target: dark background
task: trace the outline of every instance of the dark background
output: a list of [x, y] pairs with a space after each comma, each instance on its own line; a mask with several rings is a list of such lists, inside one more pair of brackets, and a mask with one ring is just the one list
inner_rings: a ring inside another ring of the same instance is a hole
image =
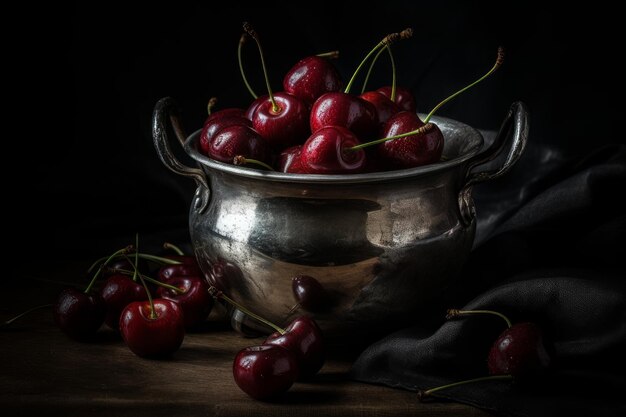
[[[583, 10], [557, 9], [526, 2], [479, 3], [444, 1], [414, 2], [381, 2], [370, 8], [359, 2], [315, 1], [300, 7], [280, 2], [257, 2], [255, 6], [215, 6], [209, 1], [183, 1], [167, 3], [79, 2], [68, 13], [68, 25], [52, 20], [51, 40], [42, 37], [43, 48], [56, 55], [54, 61], [37, 62], [44, 67], [60, 70], [65, 77], [45, 81], [59, 84], [60, 100], [36, 98], [52, 111], [61, 109], [63, 115], [34, 135], [35, 160], [30, 167], [37, 179], [35, 196], [32, 187], [22, 187], [13, 200], [23, 218], [20, 231], [10, 238], [17, 243], [15, 256], [26, 258], [25, 246], [42, 248], [36, 259], [44, 262], [49, 258], [95, 259], [133, 240], [136, 231], [148, 239], [187, 240], [187, 213], [194, 183], [165, 170], [153, 149], [150, 130], [152, 108], [159, 98], [172, 95], [183, 109], [183, 123], [189, 133], [200, 127], [206, 115], [206, 101], [212, 96], [219, 97], [219, 108], [233, 106], [246, 107], [251, 101], [238, 72], [236, 51], [243, 20], [251, 21], [263, 41], [273, 87], [279, 91], [283, 75], [297, 60], [308, 55], [336, 49], [342, 52], [336, 65], [346, 81], [362, 57], [386, 34], [411, 26], [415, 37], [394, 47], [399, 85], [409, 88], [417, 96], [418, 110], [428, 112], [438, 101], [483, 73], [492, 66], [499, 44], [508, 49], [504, 66], [490, 79], [441, 109], [440, 113], [482, 129], [497, 129], [511, 102], [522, 99], [532, 112], [530, 148], [517, 170], [531, 169], [545, 158], [575, 158], [608, 143], [622, 142], [623, 98], [623, 69], [612, 60], [623, 48], [617, 46], [618, 14], [595, 3]], [[255, 91], [264, 91], [257, 51], [251, 42], [244, 51], [244, 63]], [[373, 88], [391, 83], [388, 61], [382, 58], [370, 83]], [[28, 204], [36, 197], [43, 205]], [[65, 34], [57, 41], [58, 30]]]

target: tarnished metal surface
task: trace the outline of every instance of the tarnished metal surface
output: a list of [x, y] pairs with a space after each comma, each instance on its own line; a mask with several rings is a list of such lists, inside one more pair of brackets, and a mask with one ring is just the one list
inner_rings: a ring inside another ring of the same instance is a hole
[[[192, 243], [203, 271], [209, 275], [213, 263], [226, 261], [239, 272], [227, 274], [225, 292], [248, 308], [276, 323], [284, 323], [305, 312], [297, 303], [292, 290], [292, 276], [303, 275], [313, 276], [330, 294], [327, 309], [313, 314], [323, 327], [340, 324], [373, 325], [409, 315], [440, 294], [465, 262], [472, 245], [475, 230], [471, 183], [504, 173], [523, 150], [527, 134], [526, 113], [523, 105], [515, 102], [495, 146], [479, 155], [483, 140], [478, 131], [459, 122], [436, 117], [431, 120], [441, 128], [445, 138], [444, 162], [407, 170], [351, 175], [302, 175], [274, 173], [219, 163], [199, 154], [196, 149], [199, 132], [192, 134], [185, 143], [185, 151], [202, 166], [210, 192], [200, 180], [189, 215], [189, 224]], [[514, 154], [501, 169], [485, 178], [468, 170], [502, 150], [512, 122]], [[171, 169], [180, 173], [180, 165], [172, 166], [173, 154], [162, 143], [168, 139], [160, 128], [153, 137], [161, 159]], [[155, 109], [155, 120], [166, 118], [162, 106]], [[188, 170], [196, 180], [197, 168], [182, 168]], [[238, 320], [245, 320], [245, 315], [237, 314]]]

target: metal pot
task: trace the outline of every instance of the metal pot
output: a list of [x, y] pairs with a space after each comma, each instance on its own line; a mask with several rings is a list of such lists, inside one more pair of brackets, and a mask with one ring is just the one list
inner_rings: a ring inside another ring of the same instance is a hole
[[[323, 327], [375, 326], [383, 322], [410, 316], [441, 294], [463, 265], [471, 249], [475, 232], [475, 214], [471, 191], [474, 184], [501, 176], [509, 170], [523, 152], [528, 136], [527, 110], [521, 102], [513, 103], [493, 144], [482, 152], [483, 138], [477, 130], [460, 122], [440, 117], [431, 119], [444, 132], [445, 141], [442, 162], [411, 169], [352, 175], [308, 175], [276, 173], [221, 163], [202, 155], [197, 149], [199, 130], [186, 138], [180, 126], [172, 98], [163, 98], [156, 105], [153, 117], [154, 144], [162, 163], [176, 173], [193, 178], [197, 184], [189, 216], [191, 242], [201, 267], [207, 277], [214, 277], [216, 264], [227, 281], [220, 284], [228, 295], [258, 314], [278, 324], [284, 324], [300, 314], [312, 314]], [[296, 301], [291, 278], [299, 275], [312, 276], [326, 291], [319, 309], [309, 305], [307, 311]], [[170, 149], [167, 133], [168, 119], [187, 153], [201, 168], [188, 167], [179, 162]], [[511, 143], [504, 164], [496, 170], [482, 171], [475, 169], [480, 165], [492, 160], [504, 149], [509, 137]], [[231, 322], [236, 329], [243, 330], [246, 325], [259, 329], [259, 325], [237, 310], [231, 310]]]

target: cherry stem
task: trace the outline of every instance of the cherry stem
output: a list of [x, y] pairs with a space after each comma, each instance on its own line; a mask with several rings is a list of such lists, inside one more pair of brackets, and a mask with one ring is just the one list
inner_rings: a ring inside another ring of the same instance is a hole
[[442, 390], [471, 383], [494, 380], [512, 380], [514, 376], [510, 375], [493, 375], [491, 376], [481, 377], [457, 382], [433, 388], [426, 390], [418, 390], [417, 392], [419, 400], [421, 401], [425, 399], [434, 393]]
[[173, 250], [176, 254], [180, 256], [184, 256], [185, 255], [183, 251], [177, 246], [173, 244], [168, 242], [164, 242], [163, 247], [166, 250]]
[[[173, 265], [181, 264], [182, 262], [175, 260], [154, 255], [142, 253], [138, 253], [139, 258], [148, 260], [162, 264]], [[109, 258], [105, 256], [96, 260], [89, 268], [87, 271], [88, 273], [92, 271], [95, 267], [102, 264], [102, 262]], [[122, 257], [119, 253], [114, 258], [118, 258]], [[128, 247], [132, 249], [132, 245]]]
[[260, 166], [266, 168], [266, 169], [271, 171], [275, 171], [274, 168], [262, 161], [254, 159], [244, 157], [243, 155], [238, 155], [234, 157], [233, 161], [234, 165], [238, 165], [239, 166], [247, 164], [252, 164]]
[[[100, 275], [103, 269], [111, 260], [120, 255], [124, 255], [134, 249], [133, 248], [132, 245], [119, 250], [115, 252], [111, 255], [102, 263], [100, 265], [89, 284], [83, 293], [88, 294], [91, 289]], [[88, 272], [91, 272], [95, 264], [89, 268]]]
[[375, 140], [370, 142], [364, 143], [347, 148], [347, 150], [354, 151], [385, 142], [392, 140], [414, 135], [420, 135], [429, 131], [435, 126], [431, 123], [428, 123], [413, 131], [384, 138]]
[[258, 95], [254, 91], [250, 85], [245, 74], [242, 62], [242, 48], [245, 43], [247, 39], [247, 34], [243, 33], [240, 38], [237, 51], [238, 60], [239, 68], [243, 81], [247, 89], [254, 99], [258, 99]]
[[428, 122], [435, 112], [445, 104], [456, 97], [479, 83], [488, 77], [498, 69], [502, 65], [504, 58], [504, 49], [501, 47], [499, 47], [497, 53], [497, 58], [495, 63], [491, 69], [485, 74], [477, 80], [451, 95], [442, 101], [433, 108], [424, 120], [425, 123]]
[[245, 314], [270, 327], [282, 335], [286, 333], [286, 330], [263, 318], [252, 312], [243, 306], [224, 294], [224, 293], [213, 286], [210, 286], [208, 291], [210, 295], [217, 299], [222, 299], [230, 304], [234, 307], [241, 311]]
[[372, 60], [369, 67], [367, 72], [365, 78], [361, 91], [361, 94], [363, 94], [369, 81], [370, 76], [374, 66], [376, 63], [379, 57], [385, 49], [379, 49], [377, 53]]
[[[148, 276], [144, 274], [139, 273], [143, 279], [151, 283], [171, 290], [175, 291], [180, 294], [185, 293], [186, 291], [175, 286], [159, 281]], [[135, 272], [129, 270], [123, 269], [113, 269], [113, 271], [126, 275], [131, 275]]]
[[53, 304], [47, 304], [43, 305], [37, 306], [25, 311], [1, 324], [0, 327], [7, 327], [17, 320], [24, 316], [33, 312], [41, 309], [53, 307], [55, 305]]
[[137, 266], [138, 264], [139, 241], [139, 237], [138, 233], [136, 233], [135, 240], [135, 261], [133, 265], [134, 267], [134, 271], [133, 275], [132, 280], [136, 282], [137, 278], [138, 270]]
[[323, 53], [316, 54], [316, 56], [324, 58], [335, 59], [339, 58], [339, 51], [337, 50], [333, 51], [331, 51]]
[[349, 82], [344, 91], [345, 94], [349, 93], [352, 86], [358, 74], [364, 65], [370, 57], [382, 47], [392, 44], [398, 40], [405, 39], [411, 37], [413, 32], [411, 28], [408, 28], [398, 33], [393, 33], [386, 36], [369, 52], [361, 62], [353, 74]]
[[508, 328], [512, 327], [511, 321], [504, 315], [496, 311], [488, 310], [467, 310], [449, 309], [446, 315], [446, 319], [451, 319], [456, 318], [462, 315], [483, 314], [495, 315], [503, 319], [506, 323]]
[[217, 102], [217, 98], [215, 97], [211, 97], [208, 102], [207, 107], [207, 112], [209, 116], [212, 114], [212, 111], [215, 106]]
[[269, 98], [272, 104], [272, 110], [274, 113], [278, 113], [282, 110], [277, 104], [274, 98], [271, 88], [268, 75], [263, 52], [261, 44], [258, 38], [258, 35], [248, 22], [244, 22], [243, 27], [246, 32], [254, 39], [257, 45], [261, 59], [261, 62], [265, 80]]
[[[149, 318], [154, 320], [158, 318], [158, 317], [155, 310], [153, 300], [151, 294], [143, 277], [138, 271], [137, 266], [133, 264], [134, 272], [138, 276], [140, 281], [146, 292], [150, 307], [150, 313]], [[125, 255], [123, 256], [126, 258], [132, 265], [132, 263], [129, 258]]]

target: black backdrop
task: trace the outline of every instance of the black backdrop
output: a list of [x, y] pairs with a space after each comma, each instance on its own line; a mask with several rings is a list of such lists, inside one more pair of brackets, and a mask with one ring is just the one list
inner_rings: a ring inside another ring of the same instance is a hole
[[[612, 61], [619, 25], [612, 25], [618, 14], [597, 5], [581, 10], [557, 9], [520, 2], [479, 3], [443, 1], [380, 2], [371, 7], [358, 2], [319, 1], [306, 3], [302, 7], [280, 2], [258, 2], [253, 6], [214, 6], [213, 2], [184, 0], [170, 3], [78, 2], [68, 14], [70, 25], [49, 21], [58, 30], [72, 29], [68, 39], [54, 40], [55, 64], [70, 80], [59, 86], [64, 105], [47, 99], [51, 111], [58, 104], [64, 114], [34, 137], [37, 154], [31, 170], [37, 175], [36, 196], [25, 186], [17, 196], [21, 228], [13, 239], [19, 256], [30, 256], [22, 249], [35, 240], [40, 248], [36, 261], [52, 258], [94, 259], [130, 241], [136, 232], [181, 241], [186, 239], [186, 215], [194, 184], [167, 171], [158, 160], [151, 143], [150, 121], [153, 104], [164, 95], [176, 98], [183, 109], [183, 122], [189, 132], [198, 128], [204, 119], [207, 98], [217, 95], [221, 107], [246, 106], [251, 100], [240, 79], [236, 59], [236, 48], [244, 19], [252, 22], [264, 43], [273, 87], [279, 89], [283, 74], [302, 56], [335, 49], [342, 51], [337, 66], [346, 80], [364, 54], [384, 35], [410, 26], [415, 30], [414, 38], [395, 47], [399, 84], [410, 88], [417, 97], [419, 110], [428, 111], [437, 101], [491, 67], [498, 44], [507, 47], [506, 64], [490, 79], [443, 108], [440, 113], [482, 129], [496, 129], [512, 101], [524, 100], [532, 112], [531, 146], [559, 151], [559, 155], [576, 156], [607, 143], [623, 141], [620, 126], [624, 108], [623, 99], [613, 100], [623, 88], [623, 69]], [[251, 82], [257, 91], [264, 90], [257, 53], [251, 43], [243, 53]], [[390, 76], [387, 60], [382, 59], [371, 82], [373, 86], [389, 84]], [[550, 156], [539, 151], [526, 155], [517, 170], [533, 165], [527, 159]], [[43, 207], [24, 203], [34, 198], [43, 200]]]

